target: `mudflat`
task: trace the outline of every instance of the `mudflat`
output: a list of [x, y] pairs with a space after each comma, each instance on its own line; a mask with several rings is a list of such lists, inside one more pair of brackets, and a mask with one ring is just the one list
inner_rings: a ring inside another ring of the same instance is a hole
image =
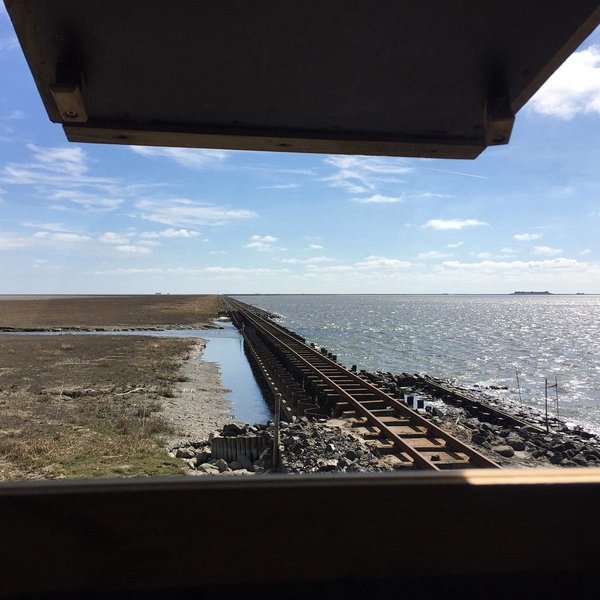
[[57, 296], [23, 297], [0, 296], [0, 328], [13, 329], [78, 328], [82, 329], [97, 328], [115, 329], [122, 328], [183, 327], [201, 327], [209, 325], [216, 316], [222, 305], [221, 297], [216, 295], [132, 295], [124, 296]]

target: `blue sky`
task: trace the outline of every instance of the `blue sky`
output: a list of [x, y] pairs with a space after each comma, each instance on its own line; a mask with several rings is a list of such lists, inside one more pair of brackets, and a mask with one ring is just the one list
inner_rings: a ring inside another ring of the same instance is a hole
[[105, 146], [67, 143], [60, 126], [49, 122], [2, 4], [0, 8], [0, 293], [488, 293], [505, 293], [520, 289], [543, 289], [558, 293], [600, 293], [600, 54], [600, 31], [594, 33], [517, 116], [510, 145], [490, 148], [474, 161], [463, 161]]

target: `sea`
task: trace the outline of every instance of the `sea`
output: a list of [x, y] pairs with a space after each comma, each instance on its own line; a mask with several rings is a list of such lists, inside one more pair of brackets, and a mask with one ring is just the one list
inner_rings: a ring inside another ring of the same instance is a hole
[[359, 370], [419, 373], [450, 380], [460, 386], [478, 389], [511, 403], [519, 403], [545, 411], [547, 381], [549, 416], [555, 416], [557, 403], [561, 419], [600, 434], [600, 295], [250, 295], [236, 297], [245, 302], [279, 315], [280, 323], [337, 355], [339, 361], [348, 366], [356, 364]]

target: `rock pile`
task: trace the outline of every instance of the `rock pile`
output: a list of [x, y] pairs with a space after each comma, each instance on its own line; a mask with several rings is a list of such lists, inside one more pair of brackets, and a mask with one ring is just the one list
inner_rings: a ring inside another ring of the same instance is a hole
[[363, 442], [352, 435], [343, 431], [340, 427], [317, 423], [310, 423], [305, 418], [298, 422], [288, 424], [283, 422], [280, 435], [282, 466], [284, 472], [297, 473], [336, 472], [360, 472], [389, 470], [381, 461], [379, 456], [365, 446]]
[[[173, 448], [170, 452], [170, 455], [181, 459], [198, 474], [224, 474], [242, 476], [264, 472], [271, 469], [272, 439], [272, 425], [260, 424], [253, 425], [233, 423], [228, 423], [219, 431], [215, 431], [210, 435], [208, 440], [191, 443]], [[240, 437], [243, 436], [264, 436], [265, 448], [257, 459], [253, 461], [247, 455], [239, 455], [229, 461], [213, 455], [212, 442], [215, 437]]]
[[597, 437], [577, 429], [571, 429], [565, 426], [560, 431], [541, 432], [536, 428], [527, 426], [521, 427], [505, 428], [488, 423], [481, 423], [474, 419], [466, 419], [463, 423], [472, 430], [470, 441], [474, 444], [508, 458], [512, 457], [519, 452], [526, 452], [531, 458], [543, 461], [547, 461], [551, 464], [565, 467], [588, 466], [600, 466], [600, 442]]
[[[375, 452], [365, 446], [362, 440], [336, 426], [320, 423], [309, 422], [305, 417], [292, 423], [282, 422], [280, 426], [280, 447], [281, 467], [279, 472], [289, 473], [348, 472], [382, 471], [391, 469]], [[170, 453], [174, 457], [181, 458], [196, 474], [233, 475], [238, 476], [258, 474], [273, 471], [272, 457], [273, 423], [252, 425], [231, 423], [224, 426], [222, 430], [214, 432], [207, 440], [173, 448]], [[263, 436], [267, 443], [257, 460], [252, 461], [248, 456], [238, 455], [235, 460], [228, 461], [213, 456], [212, 443], [215, 437], [257, 436]]]

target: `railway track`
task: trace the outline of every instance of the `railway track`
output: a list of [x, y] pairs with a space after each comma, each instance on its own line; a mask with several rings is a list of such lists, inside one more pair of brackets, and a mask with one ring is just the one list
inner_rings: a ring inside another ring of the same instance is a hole
[[303, 338], [265, 318], [251, 306], [227, 296], [226, 300], [231, 318], [244, 335], [248, 352], [256, 368], [260, 369], [273, 393], [280, 393], [283, 398], [283, 410], [286, 415], [328, 416], [333, 414], [350, 419], [357, 432], [367, 440], [369, 445], [381, 453], [389, 455], [396, 468], [439, 470], [475, 468], [499, 468], [499, 465], [438, 427], [368, 381], [336, 362], [335, 357], [328, 356], [305, 342]]

